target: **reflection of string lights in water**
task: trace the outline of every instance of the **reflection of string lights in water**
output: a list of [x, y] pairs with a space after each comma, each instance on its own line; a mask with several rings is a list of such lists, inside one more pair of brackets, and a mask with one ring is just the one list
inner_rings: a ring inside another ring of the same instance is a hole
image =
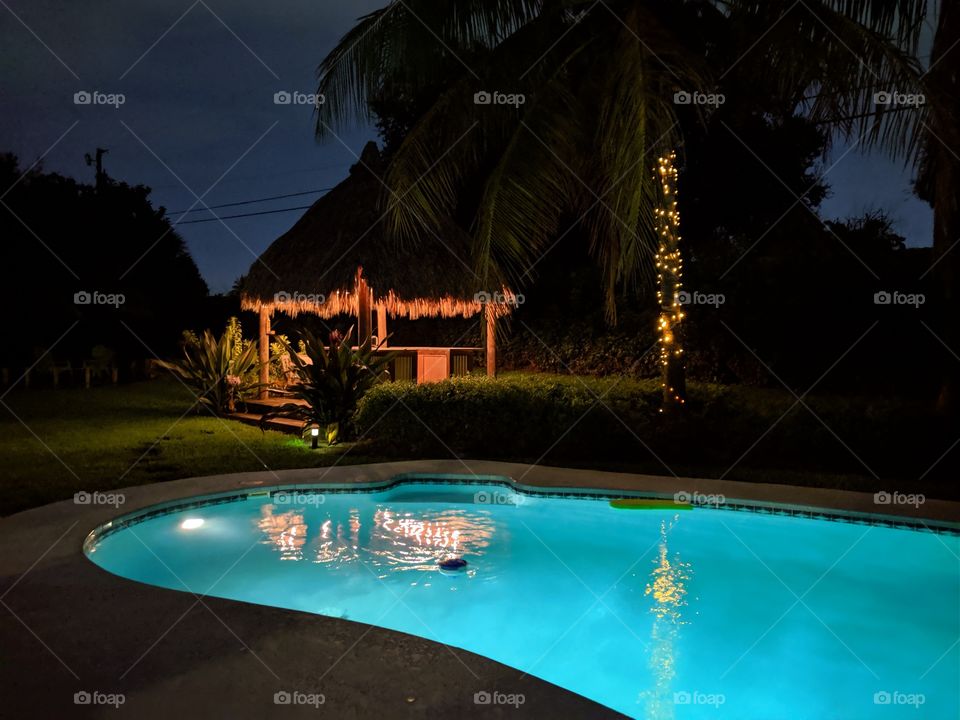
[[358, 537], [360, 526], [358, 510], [352, 510], [348, 525], [350, 537], [349, 542], [345, 535], [343, 523], [337, 522], [335, 527], [332, 520], [328, 518], [322, 523], [316, 554], [313, 560], [316, 563], [327, 564], [351, 562], [357, 558]]
[[303, 514], [291, 510], [280, 513], [275, 513], [275, 506], [268, 504], [261, 507], [261, 517], [257, 525], [267, 538], [264, 542], [275, 545], [280, 554], [280, 560], [299, 560], [303, 558], [303, 548], [306, 542], [307, 530]]
[[440, 512], [417, 515], [410, 512], [399, 513], [387, 508], [379, 508], [374, 515], [374, 524], [368, 548], [373, 566], [395, 570], [418, 570], [435, 571], [439, 560], [468, 553], [475, 556], [480, 555], [490, 543], [494, 530], [494, 523], [489, 517], [468, 515], [463, 510], [447, 510]]
[[651, 580], [645, 588], [645, 595], [652, 596], [654, 602], [650, 610], [654, 617], [651, 634], [650, 660], [649, 664], [655, 683], [653, 690], [642, 694], [642, 699], [646, 700], [646, 717], [650, 720], [669, 720], [674, 717], [675, 705], [671, 685], [676, 673], [675, 643], [679, 635], [679, 627], [688, 623], [682, 616], [681, 609], [687, 605], [685, 583], [689, 578], [690, 564], [682, 562], [677, 554], [670, 560], [667, 538], [669, 532], [680, 517], [675, 515], [669, 527], [665, 521], [661, 522], [658, 558], [651, 573]]
[[442, 522], [435, 522], [420, 520], [409, 517], [403, 517], [395, 521], [390, 511], [383, 511], [381, 527], [385, 530], [391, 531], [406, 538], [413, 538], [417, 544], [441, 548], [449, 548], [452, 555], [457, 553], [460, 530], [451, 530]]
[[359, 546], [359, 533], [361, 526], [359, 515], [359, 510], [355, 509], [351, 509], [349, 522], [351, 542], [355, 550]]

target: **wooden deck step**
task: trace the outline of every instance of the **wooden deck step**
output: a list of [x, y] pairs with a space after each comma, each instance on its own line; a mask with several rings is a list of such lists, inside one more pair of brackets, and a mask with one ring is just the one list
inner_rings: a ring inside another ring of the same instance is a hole
[[291, 397], [286, 398], [274, 397], [270, 397], [265, 399], [248, 399], [244, 401], [246, 412], [256, 414], [263, 414], [277, 409], [285, 405], [292, 404], [306, 406], [307, 402]]
[[[299, 421], [286, 418], [275, 418], [266, 422], [263, 426], [267, 429], [297, 435], [301, 435], [303, 424]], [[237, 420], [246, 424], [261, 427], [261, 422], [262, 414], [247, 412], [245, 413], [234, 413], [228, 416], [231, 419]]]

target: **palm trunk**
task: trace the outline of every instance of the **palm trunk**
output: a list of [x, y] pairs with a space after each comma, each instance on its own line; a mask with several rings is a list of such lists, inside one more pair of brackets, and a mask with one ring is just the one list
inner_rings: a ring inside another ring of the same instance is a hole
[[663, 398], [661, 412], [671, 412], [683, 405], [686, 399], [685, 366], [683, 354], [681, 323], [685, 315], [680, 300], [682, 285], [682, 258], [680, 250], [679, 217], [677, 206], [677, 170], [675, 165], [676, 155], [672, 153], [659, 159], [658, 170], [663, 200], [660, 208], [656, 211], [659, 240], [656, 261], [658, 276], [658, 300], [661, 310], [659, 317], [659, 335]]

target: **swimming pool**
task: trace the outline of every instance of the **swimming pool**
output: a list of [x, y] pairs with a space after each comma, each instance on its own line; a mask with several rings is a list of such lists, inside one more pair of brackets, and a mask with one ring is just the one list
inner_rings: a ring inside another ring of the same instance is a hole
[[[481, 654], [581, 694], [635, 718], [956, 718], [960, 713], [960, 540], [953, 534], [699, 507], [692, 510], [612, 510], [607, 499], [522, 495], [501, 484], [411, 481], [372, 491], [277, 491], [160, 508], [96, 530], [84, 547], [90, 559], [111, 573], [157, 586], [333, 616], [399, 630]], [[440, 572], [437, 562], [452, 555], [468, 561], [461, 572]]]

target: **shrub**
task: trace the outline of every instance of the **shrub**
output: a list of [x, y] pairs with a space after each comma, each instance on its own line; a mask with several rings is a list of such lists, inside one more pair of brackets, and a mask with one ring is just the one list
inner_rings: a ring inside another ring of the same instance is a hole
[[206, 329], [200, 338], [191, 332], [185, 332], [182, 341], [184, 355], [182, 359], [170, 362], [158, 361], [160, 366], [170, 371], [193, 389], [199, 403], [209, 408], [218, 415], [235, 411], [237, 402], [260, 385], [257, 381], [257, 347], [255, 343], [243, 340], [239, 323], [235, 318], [231, 318], [223, 334], [218, 338]]
[[281, 339], [298, 380], [288, 388], [295, 397], [307, 404], [287, 404], [263, 416], [263, 423], [275, 417], [293, 418], [304, 423], [304, 428], [312, 424], [327, 428], [327, 440], [332, 444], [342, 439], [349, 439], [353, 434], [353, 418], [358, 402], [370, 388], [386, 376], [386, 367], [393, 357], [392, 353], [377, 356], [369, 338], [355, 350], [351, 345], [352, 329], [342, 336], [335, 332], [330, 335], [329, 348], [307, 329], [301, 333], [300, 348], [307, 361], [285, 339]]

